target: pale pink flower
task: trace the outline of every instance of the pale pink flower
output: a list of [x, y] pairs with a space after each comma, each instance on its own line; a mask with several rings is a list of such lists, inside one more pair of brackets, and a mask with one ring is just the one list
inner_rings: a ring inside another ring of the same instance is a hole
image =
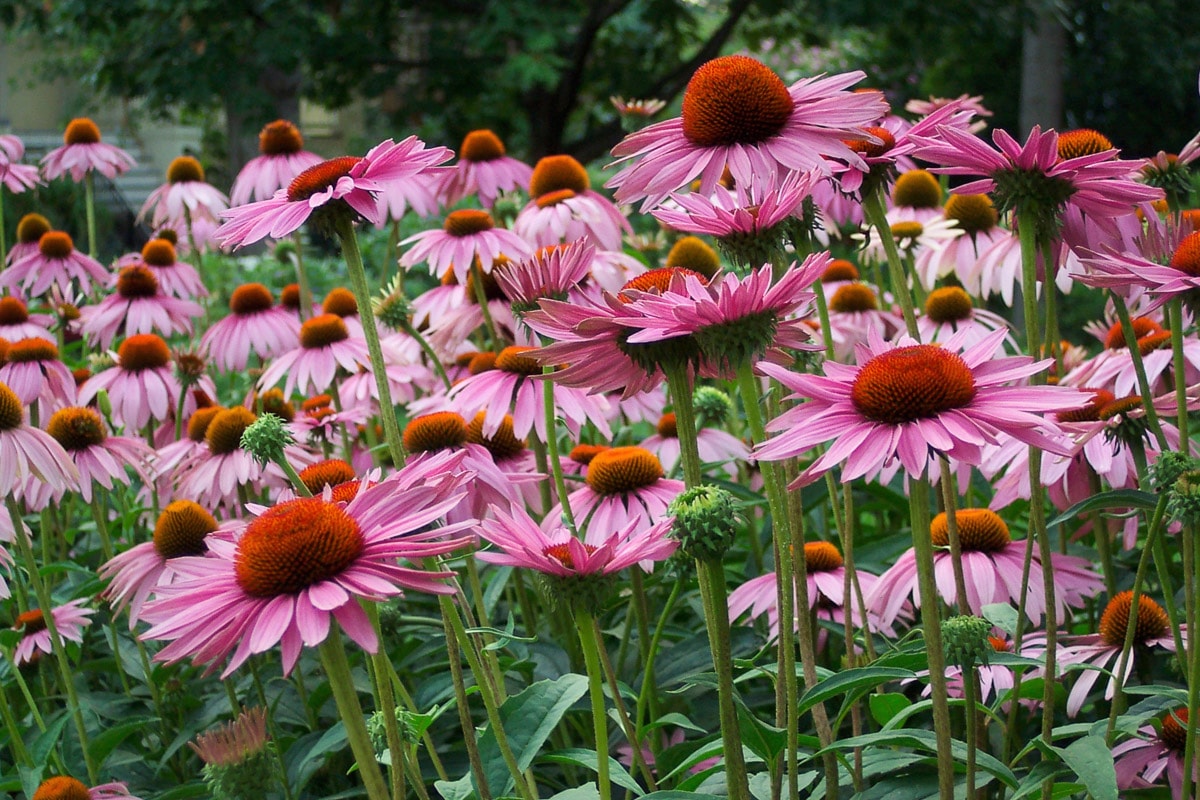
[[81, 183], [88, 172], [96, 171], [110, 180], [136, 166], [135, 160], [125, 151], [115, 146], [101, 142], [100, 130], [93, 121], [87, 118], [75, 118], [67, 126], [64, 133], [64, 145], [49, 152], [41, 161], [42, 174], [47, 181], [69, 174], [74, 182]]
[[144, 203], [138, 215], [138, 220], [147, 220], [156, 228], [163, 225], [181, 225], [186, 227], [189, 223], [202, 218], [216, 220], [222, 211], [229, 207], [229, 200], [225, 194], [205, 181], [204, 169], [198, 160], [190, 156], [180, 156], [171, 161], [166, 172], [166, 182], [151, 192]]
[[331, 388], [340, 368], [353, 375], [361, 368], [370, 369], [370, 360], [365, 339], [351, 337], [343, 320], [335, 314], [322, 314], [308, 320], [301, 325], [298, 347], [274, 358], [264, 371], [258, 382], [260, 389], [267, 389], [284, 380], [284, 395], [290, 397], [297, 389], [306, 394], [319, 394]]
[[438, 192], [444, 205], [451, 206], [470, 195], [475, 193], [483, 206], [490, 209], [501, 192], [528, 190], [533, 169], [529, 165], [507, 155], [503, 142], [490, 130], [482, 129], [469, 132], [464, 138], [460, 150], [458, 162], [442, 177]]
[[30, 314], [26, 303], [18, 297], [4, 296], [0, 298], [0, 337], [11, 343], [30, 338], [37, 338], [54, 341], [54, 335], [48, 331], [53, 319], [47, 314]]
[[40, 238], [37, 250], [15, 261], [0, 274], [0, 287], [15, 295], [19, 291], [30, 297], [41, 297], [54, 286], [64, 295], [72, 296], [76, 287], [84, 294], [90, 294], [95, 286], [105, 284], [109, 279], [109, 273], [98, 261], [75, 249], [71, 237], [62, 231], [49, 231]]
[[245, 369], [252, 352], [262, 364], [295, 349], [299, 344], [301, 322], [297, 316], [284, 306], [275, 306], [270, 290], [259, 282], [238, 286], [229, 297], [230, 313], [213, 324], [205, 333], [201, 340], [201, 347], [206, 349], [215, 368], [224, 371], [240, 371]]
[[204, 308], [195, 302], [163, 293], [154, 272], [144, 266], [129, 266], [123, 268], [117, 276], [115, 290], [96, 305], [85, 306], [80, 309], [80, 330], [92, 345], [107, 349], [118, 335], [131, 335], [155, 332], [167, 338], [176, 334], [191, 335], [195, 319], [204, 316]]
[[[737, 474], [738, 463], [751, 460], [749, 448], [744, 441], [721, 429], [709, 427], [697, 427], [696, 440], [699, 457], [703, 463], [720, 465], [725, 473], [733, 480]], [[658, 457], [666, 474], [672, 474], [679, 462], [681, 450], [675, 413], [671, 412], [663, 415], [658, 422], [655, 433], [641, 441], [638, 446], [651, 452]]]
[[[13, 649], [12, 656], [13, 660], [18, 666], [31, 663], [37, 653], [48, 655], [53, 652], [50, 633], [42, 609], [33, 609], [17, 616], [14, 629], [22, 632], [22, 636]], [[64, 641], [82, 642], [82, 632], [91, 622], [89, 618], [96, 611], [83, 607], [87, 600], [82, 598], [67, 602], [51, 610], [52, 618], [59, 637]]]
[[323, 161], [322, 157], [303, 149], [303, 139], [297, 127], [291, 122], [281, 119], [265, 125], [259, 134], [259, 145], [260, 155], [253, 158], [242, 167], [235, 179], [230, 192], [230, 205], [240, 206], [252, 201], [264, 201], [270, 199], [279, 189], [285, 189], [301, 172]]
[[442, 227], [424, 231], [404, 239], [400, 244], [409, 248], [399, 259], [400, 267], [411, 268], [423, 262], [427, 264], [431, 273], [440, 278], [452, 269], [459, 284], [465, 285], [467, 276], [477, 258], [481, 270], [488, 274], [501, 256], [516, 261], [531, 255], [533, 248], [514, 232], [496, 226], [489, 212], [473, 209], [462, 209], [448, 213]]
[[43, 424], [56, 411], [75, 402], [76, 386], [71, 370], [60, 360], [58, 348], [52, 340], [39, 338], [29, 338], [12, 343], [0, 368], [0, 381], [14, 391], [23, 404], [33, 406]]
[[694, 193], [669, 195], [672, 202], [654, 210], [652, 214], [660, 223], [680, 231], [721, 237], [755, 235], [768, 231], [793, 216], [805, 198], [810, 196], [822, 176], [820, 171], [815, 169], [802, 172], [789, 172], [776, 183], [769, 178], [747, 185], [737, 184], [732, 192], [719, 186], [709, 195]]
[[[1138, 734], [1112, 747], [1118, 787], [1123, 790], [1146, 789], [1162, 784], [1164, 775], [1173, 800], [1183, 800], [1184, 748], [1186, 741], [1188, 714], [1185, 706], [1169, 712], [1158, 721], [1158, 725], [1145, 725], [1138, 729]], [[1200, 763], [1193, 759], [1193, 787], [1200, 783]]]
[[61, 445], [47, 433], [28, 424], [28, 411], [15, 392], [0, 382], [0, 472], [0, 494], [8, 497], [19, 496], [32, 477], [56, 491], [74, 490], [78, 484], [79, 474]]
[[177, 260], [176, 248], [169, 240], [161, 238], [153, 238], [139, 251], [121, 257], [114, 263], [117, 270], [130, 266], [141, 266], [152, 272], [164, 294], [184, 299], [193, 299], [206, 297], [209, 293], [196, 269], [192, 265]]
[[88, 405], [102, 389], [107, 391], [112, 407], [112, 422], [138, 432], [153, 420], [160, 421], [167, 419], [173, 412], [182, 390], [172, 370], [170, 350], [162, 338], [154, 334], [136, 334], [125, 339], [114, 356], [115, 365], [88, 378], [79, 389], [78, 404]]
[[569, 292], [587, 276], [596, 252], [594, 245], [581, 238], [566, 244], [540, 248], [527, 258], [519, 261], [511, 261], [494, 269], [492, 273], [503, 292], [519, 311], [530, 310], [537, 307], [537, 302], [543, 298], [566, 300]]

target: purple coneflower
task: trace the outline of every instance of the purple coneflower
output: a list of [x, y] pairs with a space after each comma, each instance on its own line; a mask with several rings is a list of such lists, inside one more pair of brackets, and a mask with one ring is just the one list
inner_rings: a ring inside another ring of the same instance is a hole
[[17, 294], [18, 289], [28, 297], [40, 297], [45, 294], [54, 286], [64, 295], [72, 296], [76, 287], [84, 294], [90, 294], [95, 286], [106, 284], [109, 279], [109, 273], [98, 261], [75, 249], [73, 240], [67, 233], [60, 231], [49, 231], [42, 235], [38, 243], [38, 249], [15, 261], [0, 274], [0, 287]]
[[[21, 632], [22, 636], [15, 646], [12, 653], [13, 661], [18, 665], [30, 664], [37, 653], [51, 654], [53, 651], [50, 633], [42, 609], [32, 609], [18, 615], [13, 628]], [[82, 642], [82, 630], [90, 624], [89, 617], [95, 613], [94, 609], [83, 608], [86, 599], [81, 598], [67, 602], [52, 609], [53, 622], [60, 639], [76, 642]]]
[[229, 199], [215, 187], [205, 182], [205, 172], [200, 162], [192, 156], [179, 156], [171, 161], [166, 172], [166, 182], [151, 192], [137, 216], [141, 220], [148, 219], [155, 228], [165, 225], [184, 225], [201, 218], [216, 219], [229, 205]]
[[322, 157], [303, 149], [303, 137], [295, 125], [287, 120], [279, 119], [264, 126], [259, 134], [259, 147], [260, 155], [253, 158], [242, 167], [235, 179], [230, 194], [230, 203], [234, 206], [240, 206], [252, 201], [264, 201], [270, 199], [279, 189], [285, 189], [301, 172], [323, 161]]
[[206, 297], [209, 293], [197, 271], [192, 265], [177, 260], [177, 253], [174, 243], [167, 238], [157, 237], [146, 243], [140, 252], [131, 253], [117, 260], [114, 265], [119, 269], [131, 266], [140, 266], [149, 269], [157, 280], [162, 291], [167, 295], [184, 299], [192, 299]]
[[204, 308], [193, 301], [165, 294], [162, 290], [154, 272], [147, 267], [134, 265], [122, 268], [116, 279], [115, 291], [96, 305], [86, 306], [80, 309], [80, 330], [92, 344], [106, 349], [118, 335], [144, 334], [154, 332], [166, 337], [178, 334], [191, 334], [194, 320], [204, 315]]
[[331, 621], [335, 618], [349, 637], [371, 654], [380, 645], [361, 601], [386, 599], [410, 590], [447, 595], [454, 589], [443, 581], [453, 573], [434, 573], [399, 565], [399, 559], [413, 560], [447, 553], [468, 543], [458, 526], [430, 526], [461, 500], [464, 474], [451, 471], [454, 457], [446, 458], [440, 477], [426, 470], [414, 481], [411, 467], [372, 487], [360, 486], [357, 494], [345, 505], [333, 502], [330, 495], [290, 500], [267, 509], [247, 523], [234, 542], [211, 537], [208, 557], [176, 559], [177, 580], [159, 589], [157, 600], [146, 607], [146, 616], [155, 623], [145, 638], [172, 640], [155, 658], [169, 663], [189, 657], [195, 663], [212, 664], [229, 656], [223, 675], [227, 677], [250, 656], [281, 645], [284, 674], [293, 670], [303, 646], [316, 647], [330, 635]]
[[64, 145], [49, 152], [41, 161], [42, 173], [47, 180], [52, 180], [68, 173], [75, 183], [83, 181], [87, 172], [95, 171], [111, 179], [137, 165], [134, 159], [121, 148], [102, 142], [99, 127], [89, 118], [75, 118], [67, 126], [64, 133]]
[[553, 245], [585, 238], [603, 250], [621, 250], [623, 234], [632, 233], [632, 228], [617, 206], [590, 187], [590, 179], [584, 166], [568, 154], [543, 157], [535, 166], [529, 186], [531, 200], [518, 215], [513, 224], [513, 231], [535, 247]]
[[171, 368], [171, 353], [164, 340], [155, 334], [136, 334], [125, 339], [118, 348], [114, 366], [88, 378], [80, 388], [78, 401], [82, 406], [90, 403], [101, 390], [107, 390], [112, 406], [113, 422], [140, 431], [152, 420], [165, 421], [173, 412], [182, 389]]
[[55, 776], [42, 781], [30, 800], [141, 800], [130, 793], [127, 785], [122, 782], [112, 782], [95, 786], [90, 788], [77, 779], [67, 776]]
[[438, 187], [438, 193], [444, 205], [452, 206], [469, 195], [476, 194], [483, 206], [490, 209], [501, 192], [511, 192], [517, 190], [528, 190], [533, 170], [529, 165], [506, 155], [506, 149], [501, 139], [489, 129], [470, 131], [465, 137], [459, 151], [459, 159], [452, 169], [446, 172]]
[[246, 368], [251, 352], [263, 363], [297, 348], [301, 324], [299, 318], [283, 305], [275, 306], [270, 290], [259, 282], [240, 285], [231, 294], [229, 303], [230, 313], [213, 324], [205, 333], [201, 340], [201, 346], [207, 350], [214, 366], [223, 371], [240, 371]]
[[484, 273], [489, 273], [500, 258], [521, 259], [531, 254], [533, 248], [512, 231], [496, 227], [494, 220], [488, 212], [476, 209], [461, 209], [448, 213], [442, 227], [424, 231], [407, 238], [400, 243], [404, 246], [412, 245], [399, 259], [400, 266], [410, 268], [424, 262], [428, 265], [430, 272], [440, 278], [452, 269], [459, 284], [466, 284], [468, 274], [476, 260]]
[[[1164, 773], [1173, 800], [1183, 800], [1184, 756], [1188, 719], [1187, 709], [1182, 707], [1169, 712], [1160, 719], [1158, 725], [1145, 725], [1138, 729], [1138, 735], [1118, 744], [1112, 749], [1118, 786], [1121, 790], [1146, 789], [1162, 784]], [[1200, 763], [1193, 761], [1193, 787], [1200, 781]]]
[[351, 337], [345, 323], [336, 314], [321, 314], [306, 321], [300, 326], [299, 347], [276, 357], [264, 371], [259, 380], [260, 388], [270, 388], [284, 378], [284, 395], [290, 397], [297, 388], [304, 393], [321, 393], [333, 387], [339, 368], [353, 375], [361, 368], [371, 368], [365, 340]]
[[0, 382], [0, 465], [0, 494], [7, 497], [18, 496], [32, 477], [44, 483], [53, 491], [63, 492], [77, 487], [79, 474], [61, 445], [46, 432], [28, 425], [26, 408], [14, 391]]

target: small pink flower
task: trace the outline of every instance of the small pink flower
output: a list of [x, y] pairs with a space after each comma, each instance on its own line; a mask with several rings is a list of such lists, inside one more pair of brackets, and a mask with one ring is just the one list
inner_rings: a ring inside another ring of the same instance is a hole
[[501, 256], [518, 260], [531, 255], [532, 247], [512, 231], [496, 227], [492, 216], [487, 212], [475, 209], [460, 209], [447, 215], [442, 228], [423, 231], [402, 241], [401, 245], [410, 247], [400, 258], [400, 267], [411, 268], [423, 262], [428, 264], [430, 272], [440, 278], [452, 269], [458, 282], [465, 285], [468, 274], [477, 258], [481, 270], [488, 274]]
[[204, 315], [204, 309], [198, 303], [163, 293], [153, 271], [144, 266], [129, 266], [122, 268], [116, 279], [115, 291], [96, 305], [86, 306], [80, 309], [80, 330], [90, 343], [106, 349], [118, 335], [134, 335], [154, 332], [166, 337], [178, 334], [191, 335], [194, 320]]
[[298, 389], [303, 393], [316, 394], [330, 390], [340, 368], [353, 375], [361, 368], [369, 369], [371, 365], [365, 340], [351, 337], [344, 322], [336, 314], [322, 314], [306, 321], [300, 326], [299, 347], [276, 357], [264, 371], [258, 382], [261, 389], [267, 389], [284, 380], [284, 394], [289, 397]]
[[23, 487], [34, 477], [57, 492], [75, 489], [78, 484], [79, 474], [61, 445], [46, 432], [28, 425], [26, 408], [14, 391], [0, 382], [0, 477], [0, 493], [6, 497], [19, 496]]
[[60, 231], [49, 231], [40, 238], [37, 250], [13, 262], [7, 269], [0, 273], [0, 287], [14, 294], [20, 291], [30, 297], [42, 297], [54, 286], [65, 296], [73, 296], [76, 286], [84, 294], [90, 294], [95, 286], [107, 283], [110, 274], [99, 262], [74, 248], [73, 241], [69, 235]]
[[469, 132], [465, 137], [460, 148], [459, 159], [452, 169], [444, 174], [438, 187], [438, 193], [443, 204], [450, 207], [471, 194], [476, 194], [484, 207], [491, 209], [500, 193], [518, 190], [528, 190], [533, 169], [530, 166], [507, 155], [503, 142], [490, 130], [482, 129]]
[[536, 247], [553, 245], [584, 238], [603, 250], [621, 250], [623, 234], [632, 233], [632, 228], [619, 209], [608, 199], [591, 189], [587, 170], [575, 159], [567, 154], [543, 157], [535, 166], [529, 185], [531, 200], [518, 215], [512, 231]]
[[291, 122], [281, 119], [265, 125], [259, 134], [259, 149], [261, 154], [253, 158], [242, 167], [235, 179], [230, 194], [230, 203], [234, 206], [240, 206], [252, 201], [264, 201], [270, 199], [279, 189], [285, 189], [301, 172], [324, 161], [321, 157], [303, 149], [303, 139], [297, 127]]
[[[1113, 747], [1112, 754], [1114, 758], [1118, 788], [1125, 790], [1134, 789], [1146, 789], [1162, 784], [1164, 773], [1173, 800], [1183, 800], [1184, 754], [1187, 731], [1188, 714], [1186, 708], [1177, 708], [1162, 717], [1157, 726], [1148, 724], [1139, 728], [1137, 735]], [[1193, 788], [1200, 782], [1200, 766], [1193, 760]]]
[[[24, 634], [13, 650], [13, 661], [18, 665], [30, 664], [37, 652], [48, 655], [53, 652], [50, 633], [42, 609], [33, 609], [17, 616], [14, 628]], [[82, 641], [82, 630], [90, 624], [89, 617], [95, 613], [94, 609], [83, 608], [87, 599], [76, 599], [54, 608], [51, 612], [55, 628], [61, 639], [78, 643]]]
[[189, 300], [208, 296], [209, 293], [197, 271], [192, 265], [177, 260], [177, 250], [170, 240], [162, 238], [153, 238], [139, 251], [121, 257], [114, 263], [117, 270], [130, 266], [139, 266], [150, 270], [157, 280], [162, 292], [173, 297]]
[[120, 148], [101, 142], [100, 130], [93, 121], [87, 118], [76, 118], [69, 123], [64, 133], [64, 145], [49, 152], [41, 161], [42, 173], [46, 180], [53, 180], [68, 173], [75, 183], [82, 182], [88, 172], [95, 171], [110, 179], [131, 169], [137, 164], [130, 155]]
[[230, 313], [213, 324], [205, 333], [201, 340], [201, 347], [207, 350], [215, 368], [224, 371], [240, 371], [245, 369], [252, 352], [262, 364], [295, 349], [299, 344], [301, 322], [298, 317], [287, 308], [275, 305], [270, 290], [259, 282], [240, 285], [231, 294], [229, 303]]
[[80, 388], [78, 402], [82, 405], [88, 405], [102, 390], [107, 390], [112, 407], [112, 419], [118, 425], [124, 425], [132, 430], [141, 430], [152, 420], [163, 421], [172, 414], [182, 389], [172, 371], [170, 351], [163, 339], [155, 334], [136, 334], [124, 340], [116, 352], [114, 366], [88, 378]]
[[204, 218], [214, 220], [230, 205], [227, 196], [205, 181], [204, 169], [196, 158], [189, 156], [180, 156], [171, 161], [166, 172], [166, 182], [151, 192], [138, 215], [139, 220], [149, 219], [152, 226], [175, 225], [186, 227], [191, 221]]

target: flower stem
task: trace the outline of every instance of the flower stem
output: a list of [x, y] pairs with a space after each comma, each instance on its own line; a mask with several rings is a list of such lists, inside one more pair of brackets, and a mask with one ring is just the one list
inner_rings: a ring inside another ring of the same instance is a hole
[[910, 514], [915, 558], [918, 576], [918, 589], [928, 662], [934, 725], [938, 755], [939, 793], [941, 800], [954, 800], [955, 769], [951, 751], [951, 725], [945, 673], [945, 661], [941, 634], [937, 587], [934, 572], [932, 541], [930, 537], [929, 480], [922, 477], [910, 481]]
[[295, 247], [295, 265], [299, 298], [299, 317], [301, 322], [305, 321], [312, 315], [313, 303], [313, 298], [304, 263], [303, 254], [303, 240], [300, 228], [293, 233], [293, 240]]
[[452, 384], [440, 359], [427, 340], [409, 321], [402, 322], [402, 330], [416, 341], [430, 362], [431, 367], [447, 390], [451, 388]]
[[1200, 713], [1200, 640], [1195, 632], [1200, 621], [1197, 617], [1197, 602], [1194, 589], [1196, 576], [1200, 574], [1200, 548], [1194, 540], [1198, 532], [1195, 524], [1187, 524], [1182, 532], [1184, 575], [1185, 586], [1192, 588], [1186, 592], [1187, 606], [1186, 617], [1190, 640], [1188, 650], [1189, 660], [1187, 716], [1183, 768], [1183, 780], [1181, 797], [1191, 797], [1194, 780], [1194, 769], [1196, 753], [1198, 721]]
[[349, 742], [370, 800], [388, 800], [389, 795], [364, 721], [363, 711], [354, 686], [350, 668], [340, 631], [335, 624], [318, 649], [320, 658], [340, 715], [344, 723]]
[[895, 297], [900, 305], [908, 335], [914, 339], [920, 339], [911, 295], [904, 271], [902, 260], [889, 224], [887, 220], [883, 195], [884, 187], [882, 181], [874, 190], [868, 193], [863, 202], [864, 215], [868, 223], [877, 230], [886, 254], [889, 267], [889, 275]]
[[605, 707], [603, 689], [603, 677], [599, 657], [599, 648], [594, 621], [589, 612], [576, 608], [574, 612], [588, 677], [597, 760], [599, 789], [601, 800], [611, 800], [611, 788], [608, 749], [607, 718]]
[[95, 203], [94, 173], [90, 170], [85, 173], [84, 187], [85, 191], [85, 206], [86, 226], [88, 238], [88, 253], [91, 258], [96, 258], [98, 252], [97, 247]]
[[956, 498], [953, 483], [953, 477], [947, 456], [939, 456], [941, 490], [946, 516], [948, 540], [953, 570], [958, 610], [960, 614], [968, 615], [973, 613], [968, 604], [964, 572], [962, 564], [962, 549], [957, 527]]
[[[397, 723], [395, 696], [392, 688], [391, 673], [393, 669], [386, 651], [381, 645], [371, 658], [374, 673], [377, 709], [381, 714], [384, 724], [386, 738], [391, 760], [389, 769], [392, 791], [392, 800], [399, 800], [403, 796], [404, 779], [403, 766], [406, 761]], [[365, 607], [372, 626], [380, 642], [383, 638], [379, 620], [379, 611], [376, 603], [366, 603]]]
[[393, 464], [396, 469], [404, 465], [405, 457], [401, 433], [398, 426], [378, 333], [372, 308], [371, 299], [361, 253], [352, 223], [348, 217], [338, 216], [337, 231], [341, 243], [343, 255], [347, 265], [352, 289], [355, 295], [359, 315], [367, 345], [373, 373], [376, 381], [383, 427]]
[[1168, 451], [1169, 447], [1154, 405], [1150, 387], [1141, 353], [1138, 345], [1136, 332], [1127, 306], [1123, 298], [1115, 292], [1110, 292], [1114, 307], [1121, 325], [1134, 369], [1139, 389], [1144, 401], [1143, 405], [1148, 423], [1161, 451]]
[[[546, 448], [549, 465], [552, 475], [556, 494], [563, 510], [563, 516], [572, 535], [578, 535], [576, 523], [568, 498], [557, 439], [557, 417], [554, 396], [554, 382], [547, 376], [543, 381], [543, 400], [546, 425]], [[543, 369], [543, 375], [553, 375], [554, 368], [546, 365]]]
[[976, 800], [976, 779], [978, 736], [978, 692], [979, 684], [978, 670], [974, 663], [969, 663], [963, 666], [962, 674], [966, 709], [966, 736], [967, 759], [966, 768], [966, 800]]
[[692, 399], [692, 388], [686, 363], [663, 365], [663, 371], [667, 379], [671, 402], [675, 411], [681, 463], [686, 487], [690, 489], [703, 483], [702, 464], [698, 449], [697, 429]]
[[1183, 331], [1182, 298], [1174, 297], [1168, 303], [1168, 322], [1171, 332], [1174, 377], [1177, 411], [1176, 424], [1179, 432], [1180, 444], [1180, 452], [1188, 455], [1190, 442], [1187, 400], [1186, 364], [1183, 347]]

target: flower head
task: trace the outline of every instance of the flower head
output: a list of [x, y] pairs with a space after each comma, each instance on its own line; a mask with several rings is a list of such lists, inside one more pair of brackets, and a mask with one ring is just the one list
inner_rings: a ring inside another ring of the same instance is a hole
[[128, 153], [118, 147], [102, 142], [99, 127], [89, 118], [75, 118], [65, 128], [64, 145], [51, 151], [41, 160], [42, 174], [49, 181], [68, 174], [75, 183], [82, 182], [88, 172], [95, 171], [110, 179], [134, 167], [136, 163]]
[[298, 128], [291, 122], [281, 119], [267, 124], [259, 133], [259, 156], [253, 158], [242, 167], [234, 181], [230, 194], [230, 201], [233, 206], [240, 206], [252, 201], [264, 201], [270, 199], [279, 189], [284, 189], [304, 170], [321, 162], [321, 157], [304, 149], [303, 138]]

